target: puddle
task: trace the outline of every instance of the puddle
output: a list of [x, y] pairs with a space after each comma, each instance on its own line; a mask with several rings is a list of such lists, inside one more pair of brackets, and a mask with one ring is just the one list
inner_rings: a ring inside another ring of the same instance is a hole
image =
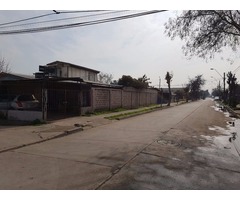
[[[215, 131], [221, 134], [220, 136], [200, 136], [211, 142], [213, 147], [219, 149], [227, 151], [237, 156], [240, 156], [240, 120], [232, 118], [231, 121], [226, 124], [226, 128], [224, 128], [217, 126], [212, 125], [214, 126], [209, 127], [209, 130], [214, 131]], [[225, 113], [223, 114], [227, 117], [229, 117], [231, 115], [227, 112], [223, 112], [218, 104], [217, 105], [217, 102], [215, 106], [210, 106], [216, 111]], [[233, 133], [236, 133], [235, 137], [233, 139]], [[233, 123], [234, 121], [234, 127], [233, 125], [232, 121]]]

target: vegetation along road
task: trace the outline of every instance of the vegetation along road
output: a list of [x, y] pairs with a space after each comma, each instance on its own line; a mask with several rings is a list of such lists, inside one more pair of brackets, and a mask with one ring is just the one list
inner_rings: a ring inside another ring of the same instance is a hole
[[[0, 189], [7, 189], [240, 189], [240, 157], [232, 153], [229, 144], [229, 137], [224, 134], [224, 130], [227, 130], [227, 122], [232, 119], [214, 109], [214, 101], [207, 99], [145, 114], [86, 130], [64, 137], [29, 146], [6, 152], [0, 154]], [[218, 137], [223, 138], [224, 144], [214, 143]]]

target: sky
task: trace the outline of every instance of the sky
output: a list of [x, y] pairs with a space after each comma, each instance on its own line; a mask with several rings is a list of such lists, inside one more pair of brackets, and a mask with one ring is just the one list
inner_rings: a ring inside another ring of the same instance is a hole
[[[211, 89], [217, 86], [220, 79], [222, 85], [221, 75], [225, 72], [232, 71], [240, 66], [240, 58], [227, 49], [224, 49], [222, 53], [216, 55], [214, 59], [207, 61], [197, 57], [191, 59], [187, 59], [181, 49], [185, 42], [179, 39], [171, 40], [164, 32], [164, 25], [170, 17], [174, 17], [182, 10], [181, 5], [179, 10], [174, 7], [168, 11], [151, 15], [102, 24], [68, 29], [36, 33], [12, 35], [0, 35], [0, 56], [4, 57], [9, 63], [12, 72], [30, 75], [38, 71], [38, 66], [43, 65], [57, 60], [71, 63], [100, 71], [105, 73], [112, 74], [114, 80], [118, 80], [123, 75], [129, 75], [135, 78], [142, 77], [145, 73], [151, 82], [151, 86], [158, 87], [168, 87], [164, 78], [167, 71], [173, 73], [172, 87], [181, 87], [188, 83], [189, 78], [193, 78], [197, 75], [202, 75], [206, 82], [204, 89]], [[0, 10], [0, 24], [3, 23], [36, 16], [52, 13], [53, 6], [46, 8], [36, 7], [13, 7], [11, 5], [4, 10]], [[110, 7], [107, 4], [96, 7], [91, 4], [86, 6], [86, 10], [102, 9], [121, 10], [125, 9], [134, 10], [145, 10], [144, 6], [139, 8], [136, 4], [131, 4], [130, 9], [128, 6]], [[57, 10], [82, 10], [81, 4], [70, 8], [64, 7]], [[75, 14], [65, 14], [60, 17], [72, 17], [79, 16], [79, 13]], [[41, 17], [41, 20], [55, 19], [59, 16]], [[240, 68], [235, 74], [240, 81]], [[227, 61], [229, 57], [234, 59], [234, 63]], [[158, 4], [155, 9], [161, 9]], [[167, 5], [162, 9], [169, 9]], [[116, 15], [108, 15], [111, 17]], [[73, 21], [78, 23], [78, 20]], [[213, 68], [216, 70], [209, 70]]]

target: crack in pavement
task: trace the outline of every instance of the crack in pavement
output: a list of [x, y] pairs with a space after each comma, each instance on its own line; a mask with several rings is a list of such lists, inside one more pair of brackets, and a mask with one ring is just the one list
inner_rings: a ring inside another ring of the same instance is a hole
[[24, 154], [29, 155], [43, 157], [50, 158], [54, 158], [60, 160], [72, 161], [75, 162], [89, 164], [96, 165], [104, 167], [112, 168], [113, 166], [101, 164], [99, 163], [90, 162], [78, 160], [63, 158], [53, 156], [49, 156], [38, 154], [29, 153], [25, 152], [13, 151], [12, 152], [20, 154]]
[[122, 168], [123, 168], [129, 163], [137, 157], [142, 151], [151, 145], [155, 142], [157, 141], [155, 139], [154, 141], [144, 147], [143, 148], [143, 149], [138, 152], [132, 157], [121, 166], [119, 167], [113, 172], [112, 173], [109, 177], [100, 183], [95, 189], [96, 190], [97, 190], [107, 182], [111, 179], [114, 177], [112, 176], [114, 176], [120, 172]]

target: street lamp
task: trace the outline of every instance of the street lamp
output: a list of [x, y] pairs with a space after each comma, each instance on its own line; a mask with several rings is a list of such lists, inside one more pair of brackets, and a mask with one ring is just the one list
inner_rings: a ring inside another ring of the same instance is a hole
[[224, 71], [223, 76], [214, 68], [210, 68], [210, 70], [215, 70], [220, 76], [223, 80], [224, 93], [223, 94], [223, 99], [225, 102], [225, 73]]
[[210, 70], [215, 70], [223, 79], [223, 76], [214, 68], [210, 68]]

